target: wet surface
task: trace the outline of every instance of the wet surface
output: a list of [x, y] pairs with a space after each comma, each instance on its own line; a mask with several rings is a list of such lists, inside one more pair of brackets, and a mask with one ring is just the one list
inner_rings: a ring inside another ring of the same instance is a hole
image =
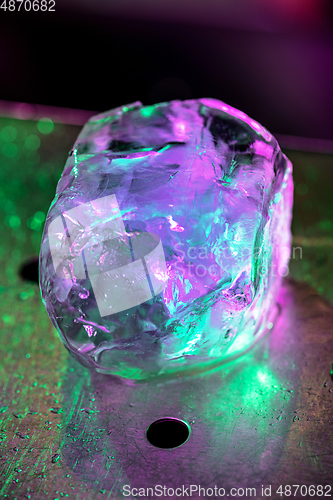
[[[262, 498], [261, 485], [272, 486], [272, 492], [281, 485], [323, 485], [331, 483], [332, 459], [333, 384], [331, 374], [333, 354], [333, 290], [330, 270], [332, 262], [331, 211], [331, 173], [332, 156], [285, 151], [293, 162], [296, 188], [293, 230], [295, 245], [303, 248], [302, 260], [298, 256], [290, 262], [290, 278], [286, 279], [279, 298], [282, 312], [272, 332], [242, 358], [213, 372], [162, 383], [122, 385], [111, 377], [88, 371], [71, 358], [61, 344], [42, 304], [37, 285], [19, 275], [20, 267], [38, 254], [42, 229], [41, 212], [45, 213], [53, 196], [58, 173], [62, 170], [66, 154], [78, 132], [77, 127], [69, 127], [67, 132], [56, 125], [54, 136], [41, 137], [41, 149], [16, 159], [1, 157], [1, 186], [0, 227], [2, 236], [0, 258], [0, 357], [0, 497], [21, 500], [66, 498], [75, 499], [124, 498], [120, 487], [153, 487], [157, 484], [173, 487], [192, 484], [208, 487], [250, 487], [258, 489], [256, 498]], [[165, 449], [154, 446], [147, 439], [147, 429], [154, 421], [167, 417], [179, 418], [190, 426], [191, 432], [186, 442], [178, 447]], [[34, 122], [11, 121], [10, 126], [17, 126], [18, 134], [39, 134]], [[56, 149], [58, 155], [47, 165]]]
[[[236, 362], [215, 372], [163, 384], [128, 386], [119, 385], [110, 377], [94, 373], [90, 374], [76, 365], [71, 378], [65, 385], [63, 407], [65, 413], [70, 411], [73, 400], [77, 401], [73, 414], [66, 428], [62, 451], [64, 462], [86, 481], [97, 480], [104, 490], [119, 490], [125, 483], [137, 488], [163, 484], [175, 488], [182, 485], [200, 484], [206, 488], [217, 484], [229, 489], [235, 486], [260, 488], [260, 484], [272, 484], [274, 478], [280, 478], [286, 485], [292, 475], [306, 483], [330, 480], [329, 470], [324, 473], [322, 466], [314, 467], [311, 457], [330, 451], [333, 438], [329, 430], [331, 395], [314, 376], [326, 363], [329, 374], [329, 352], [333, 352], [333, 340], [326, 329], [332, 316], [332, 309], [308, 288], [287, 281], [280, 296], [282, 312], [272, 334], [252, 351]], [[168, 450], [157, 449], [148, 442], [145, 433], [152, 421], [169, 415], [184, 420], [191, 425], [191, 434], [187, 442], [179, 448]], [[313, 442], [313, 436], [326, 423], [328, 429], [325, 435]], [[321, 319], [314, 335], [309, 334], [309, 328], [318, 318], [319, 310]], [[314, 370], [315, 350], [322, 360]], [[294, 454], [292, 462], [287, 453]], [[82, 412], [83, 407], [91, 410]], [[283, 471], [288, 464], [288, 472]]]
[[[279, 299], [282, 311], [272, 332], [242, 358], [213, 372], [162, 383], [124, 385], [112, 377], [89, 371], [67, 355], [57, 344], [50, 344], [53, 327], [45, 322], [30, 338], [30, 353], [23, 339], [11, 356], [12, 373], [8, 375], [1, 402], [2, 474], [2, 494], [22, 498], [33, 493], [32, 498], [48, 498], [48, 491], [61, 492], [71, 498], [122, 497], [121, 487], [146, 488], [159, 484], [172, 488], [199, 484], [203, 487], [250, 487], [259, 490], [263, 484], [277, 489], [280, 484], [330, 484], [333, 453], [332, 419], [333, 385], [330, 376], [333, 348], [333, 307], [306, 285], [286, 279]], [[186, 422], [191, 429], [189, 437], [181, 446], [165, 449], [152, 445], [147, 438], [147, 430], [154, 421], [170, 417]], [[23, 329], [30, 317], [17, 315], [15, 329]], [[15, 304], [18, 299], [4, 292], [2, 305]], [[41, 331], [47, 335], [47, 345], [41, 343]], [[31, 306], [42, 309], [33, 296]]]

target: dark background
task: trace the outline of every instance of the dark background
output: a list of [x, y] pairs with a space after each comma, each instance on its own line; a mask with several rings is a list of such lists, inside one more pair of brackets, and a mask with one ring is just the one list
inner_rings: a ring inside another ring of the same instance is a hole
[[138, 100], [146, 104], [178, 98], [216, 97], [242, 110], [263, 124], [274, 133], [333, 140], [333, 25], [332, 2], [324, 0], [191, 0], [55, 0], [55, 12], [16, 12], [0, 9], [0, 99], [7, 100], [101, 111]]

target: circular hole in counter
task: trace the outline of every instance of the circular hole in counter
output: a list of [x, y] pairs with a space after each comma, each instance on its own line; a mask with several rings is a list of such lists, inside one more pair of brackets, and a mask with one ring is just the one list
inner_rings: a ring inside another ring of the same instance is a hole
[[39, 261], [38, 257], [34, 257], [22, 263], [22, 264], [19, 270], [19, 276], [25, 281], [33, 282], [37, 284], [39, 284]]
[[179, 419], [171, 417], [167, 417], [156, 420], [148, 427], [146, 435], [149, 443], [156, 447], [166, 449], [175, 448], [181, 446], [188, 440], [191, 430], [189, 425], [185, 422]]

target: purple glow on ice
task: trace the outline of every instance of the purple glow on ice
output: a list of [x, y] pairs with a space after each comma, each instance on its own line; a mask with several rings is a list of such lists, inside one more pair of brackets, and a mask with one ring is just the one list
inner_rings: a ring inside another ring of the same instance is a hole
[[[141, 379], [222, 360], [234, 345], [239, 348], [248, 346], [262, 329], [274, 303], [289, 259], [291, 239], [290, 229], [293, 189], [291, 163], [282, 153], [274, 137], [262, 126], [242, 112], [214, 99], [199, 99], [190, 101], [163, 103], [145, 108], [140, 103], [124, 106], [92, 118], [80, 133], [57, 187], [57, 197], [48, 214], [41, 247], [40, 268], [42, 296], [48, 312], [60, 336], [73, 353], [85, 353], [85, 362], [103, 372], [134, 379]], [[67, 225], [67, 232], [62, 228], [63, 220]]]

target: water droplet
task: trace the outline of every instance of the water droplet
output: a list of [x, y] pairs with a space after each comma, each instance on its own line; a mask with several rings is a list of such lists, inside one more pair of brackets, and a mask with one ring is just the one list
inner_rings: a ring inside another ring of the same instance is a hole
[[96, 410], [89, 408], [83, 408], [79, 411], [84, 411], [85, 413], [90, 414], [98, 413], [99, 411], [100, 410]]
[[19, 431], [15, 433], [17, 434], [16, 435], [22, 439], [30, 439], [29, 435], [28, 434], [24, 434]]
[[61, 407], [54, 407], [50, 409], [51, 412], [55, 414], [59, 414], [64, 412], [63, 411]]
[[51, 463], [55, 463], [58, 462], [61, 457], [61, 455], [60, 454], [57, 454], [53, 455], [51, 461], [53, 462]]

